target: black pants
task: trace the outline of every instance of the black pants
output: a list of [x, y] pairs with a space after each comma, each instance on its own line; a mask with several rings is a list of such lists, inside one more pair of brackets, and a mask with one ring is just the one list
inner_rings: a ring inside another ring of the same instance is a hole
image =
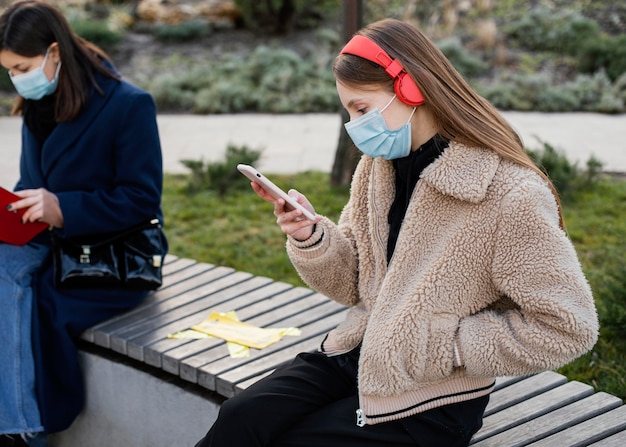
[[356, 411], [359, 407], [356, 384], [359, 349], [343, 355], [330, 358], [321, 353], [305, 353], [298, 355], [294, 361], [225, 402], [221, 408], [217, 419], [207, 434], [195, 447], [254, 447], [258, 446], [285, 447], [383, 446], [456, 447], [467, 446], [471, 438], [482, 426], [482, 416], [488, 401], [488, 396], [431, 410], [399, 420], [360, 427], [356, 425]]

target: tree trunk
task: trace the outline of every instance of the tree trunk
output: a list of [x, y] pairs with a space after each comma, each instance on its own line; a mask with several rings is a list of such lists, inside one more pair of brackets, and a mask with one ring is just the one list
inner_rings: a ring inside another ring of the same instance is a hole
[[329, 182], [334, 186], [349, 185], [352, 179], [352, 175], [360, 158], [361, 153], [355, 146], [345, 130], [343, 124], [349, 120], [348, 113], [342, 109], [341, 113], [342, 121], [337, 148]]
[[[349, 120], [349, 116], [347, 112], [342, 109], [341, 114], [342, 120], [337, 148], [330, 178], [331, 185], [349, 185], [351, 181], [353, 173], [360, 157], [360, 154], [356, 148], [345, 130], [343, 124]], [[354, 33], [362, 27], [363, 15], [362, 0], [344, 0], [343, 4], [344, 8], [344, 38], [346, 42], [351, 39]]]

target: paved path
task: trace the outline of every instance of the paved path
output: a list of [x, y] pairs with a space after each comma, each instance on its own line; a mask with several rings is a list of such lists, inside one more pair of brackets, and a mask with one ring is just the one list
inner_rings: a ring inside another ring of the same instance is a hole
[[[240, 114], [236, 115], [159, 115], [158, 120], [163, 148], [165, 172], [188, 172], [179, 160], [185, 159], [213, 161], [223, 158], [227, 144], [246, 145], [251, 149], [263, 149], [263, 155], [258, 168], [268, 173], [292, 173], [310, 170], [330, 171], [332, 165], [341, 124], [340, 115], [331, 114], [279, 115], [257, 114]], [[626, 115], [607, 115], [583, 113], [556, 114], [505, 112], [504, 116], [520, 134], [528, 148], [542, 148], [537, 138], [548, 143], [565, 152], [571, 162], [578, 162], [582, 167], [592, 154], [603, 162], [605, 171], [626, 172]], [[0, 118], [0, 186], [11, 189], [17, 180], [18, 176], [21, 119], [13, 117]]]

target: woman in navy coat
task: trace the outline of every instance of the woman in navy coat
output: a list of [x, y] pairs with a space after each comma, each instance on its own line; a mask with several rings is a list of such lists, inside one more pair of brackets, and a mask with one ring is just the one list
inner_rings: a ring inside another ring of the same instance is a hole
[[[10, 4], [0, 17], [0, 64], [7, 69], [19, 95], [14, 111], [23, 115], [20, 178], [14, 192], [21, 198], [8, 206], [13, 210], [25, 209], [23, 221], [44, 221], [62, 238], [120, 231], [157, 217], [161, 218], [162, 159], [154, 101], [150, 95], [121, 79], [104, 52], [75, 35], [58, 10], [38, 0], [27, 0]], [[56, 290], [53, 284], [49, 231], [44, 231], [24, 247], [0, 243], [0, 312], [7, 316], [9, 327], [0, 329], [0, 363], [0, 445], [45, 445], [46, 434], [66, 429], [81, 410], [84, 398], [83, 383], [74, 340], [87, 328], [136, 305], [147, 295], [146, 291], [115, 289]]]

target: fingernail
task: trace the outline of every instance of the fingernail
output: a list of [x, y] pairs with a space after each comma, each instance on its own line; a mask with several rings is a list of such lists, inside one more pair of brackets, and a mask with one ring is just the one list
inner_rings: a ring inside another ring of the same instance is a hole
[[12, 208], [12, 206], [11, 205], [7, 205], [6, 208], [9, 212]]

